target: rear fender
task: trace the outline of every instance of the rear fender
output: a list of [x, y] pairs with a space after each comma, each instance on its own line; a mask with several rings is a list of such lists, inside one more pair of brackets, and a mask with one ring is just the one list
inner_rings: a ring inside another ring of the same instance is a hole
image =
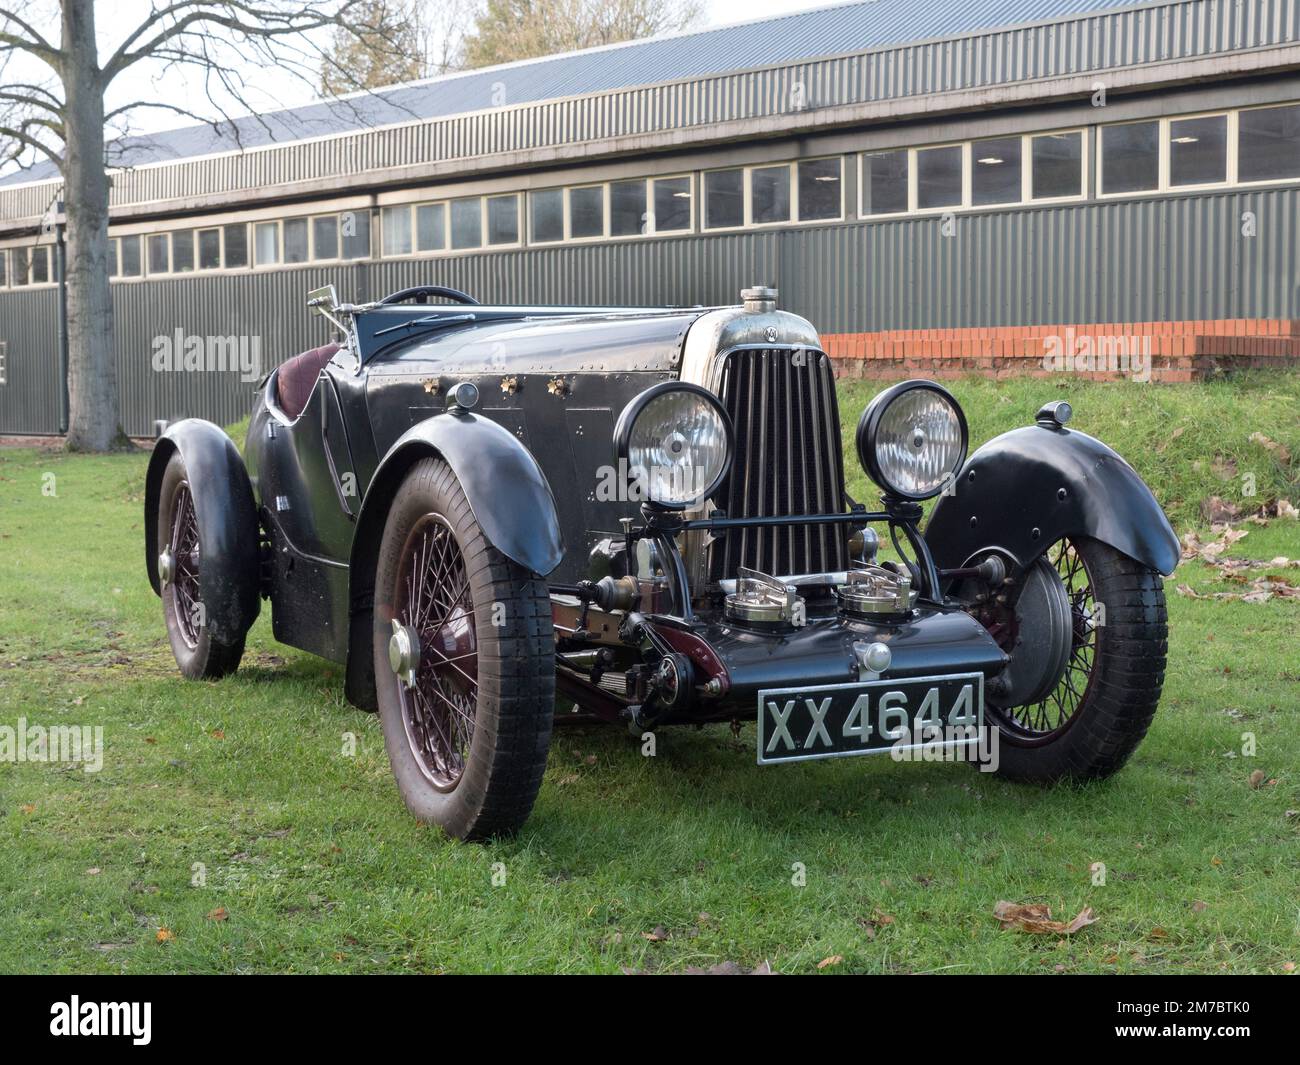
[[215, 639], [231, 644], [246, 634], [260, 612], [260, 588], [259, 525], [251, 484], [242, 458], [228, 435], [215, 424], [199, 419], [187, 419], [170, 426], [156, 444], [146, 472], [144, 529], [147, 574], [154, 592], [161, 595], [159, 572], [158, 513], [163, 474], [173, 454], [180, 453], [193, 496], [201, 546], [200, 589], [208, 625]]

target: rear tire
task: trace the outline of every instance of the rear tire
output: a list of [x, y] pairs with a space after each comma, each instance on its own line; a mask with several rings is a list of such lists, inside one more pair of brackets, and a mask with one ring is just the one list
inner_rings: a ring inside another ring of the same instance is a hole
[[[515, 832], [527, 819], [539, 791], [547, 760], [555, 703], [554, 637], [549, 594], [545, 581], [516, 564], [487, 542], [454, 471], [441, 459], [429, 458], [415, 464], [396, 491], [385, 526], [376, 569], [373, 647], [378, 705], [387, 751], [401, 795], [411, 813], [457, 839], [476, 840]], [[405, 663], [415, 670], [401, 679], [392, 662], [402, 646], [419, 648]], [[407, 642], [394, 652], [395, 619]]]
[[[1167, 657], [1167, 613], [1162, 579], [1157, 573], [1099, 541], [1074, 537], [1049, 548], [1048, 556], [1065, 578], [1073, 612], [1074, 632], [1071, 662], [1055, 691], [1036, 705], [1011, 708], [988, 707], [985, 718], [999, 729], [999, 774], [1006, 778], [1047, 784], [1064, 779], [1093, 780], [1108, 777], [1122, 767], [1146, 734], [1161, 696]], [[1103, 604], [1098, 624], [1096, 604]]]
[[234, 672], [240, 664], [246, 641], [242, 635], [233, 643], [222, 642], [213, 636], [202, 594], [202, 552], [192, 490], [184, 462], [179, 452], [172, 455], [165, 469], [161, 483], [157, 521], [157, 542], [174, 560], [175, 573], [161, 587], [164, 616], [173, 653], [182, 674], [190, 679], [216, 679]]

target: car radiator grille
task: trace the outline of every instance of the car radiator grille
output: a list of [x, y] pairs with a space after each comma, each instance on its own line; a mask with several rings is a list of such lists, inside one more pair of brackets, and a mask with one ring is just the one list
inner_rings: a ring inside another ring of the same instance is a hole
[[[718, 393], [732, 419], [736, 437], [735, 459], [729, 476], [712, 501], [732, 518], [844, 511], [843, 464], [838, 412], [832, 368], [824, 353], [802, 349], [740, 349], [725, 356]], [[848, 555], [844, 528], [829, 526], [779, 526], [775, 528], [732, 530], [722, 535], [709, 547], [709, 574], [711, 581], [735, 576], [740, 565], [777, 575], [845, 570]]]

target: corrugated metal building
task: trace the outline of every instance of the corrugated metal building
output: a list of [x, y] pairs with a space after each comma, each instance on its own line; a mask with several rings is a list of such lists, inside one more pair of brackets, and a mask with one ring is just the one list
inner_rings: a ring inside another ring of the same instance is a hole
[[[303, 305], [306, 290], [330, 282], [355, 301], [419, 282], [450, 284], [489, 302], [637, 304], [730, 303], [743, 283], [775, 282], [783, 305], [808, 317], [847, 351], [862, 336], [902, 330], [965, 330], [974, 337], [1016, 325], [1300, 319], [1300, 0], [871, 0], [754, 22], [453, 75], [213, 129], [200, 126], [114, 144], [112, 210], [116, 335], [125, 428], [146, 435], [156, 420], [198, 415], [229, 422], [247, 412], [253, 377], [323, 335]], [[57, 433], [64, 416], [60, 340], [60, 181], [35, 169], [0, 180], [0, 433]], [[189, 339], [204, 340], [208, 372], [182, 372]]]

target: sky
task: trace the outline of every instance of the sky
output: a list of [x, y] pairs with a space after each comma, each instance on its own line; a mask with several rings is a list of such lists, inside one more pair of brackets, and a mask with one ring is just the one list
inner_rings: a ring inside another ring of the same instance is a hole
[[[141, 63], [122, 74], [111, 86], [106, 102], [107, 111], [137, 101], [172, 101], [203, 117], [220, 118], [219, 110], [209, 103], [193, 72], [161, 69], [157, 63]], [[254, 67], [233, 52], [228, 56], [231, 68], [251, 75], [241, 94], [259, 112], [308, 104], [316, 95], [314, 82], [290, 72]], [[704, 0], [704, 27], [741, 22], [827, 5], [830, 0]], [[146, 17], [155, 0], [100, 0], [96, 5], [102, 62], [115, 51], [127, 27], [133, 27]], [[119, 127], [116, 132], [147, 133], [195, 124], [193, 119], [161, 107], [143, 107], [130, 112], [127, 128]], [[23, 7], [25, 15], [52, 39], [58, 36], [56, 0], [34, 0]], [[49, 81], [49, 71], [36, 61], [11, 64], [0, 78], [10, 83], [33, 80]], [[231, 115], [244, 113], [238, 102], [226, 96], [225, 105]]]

